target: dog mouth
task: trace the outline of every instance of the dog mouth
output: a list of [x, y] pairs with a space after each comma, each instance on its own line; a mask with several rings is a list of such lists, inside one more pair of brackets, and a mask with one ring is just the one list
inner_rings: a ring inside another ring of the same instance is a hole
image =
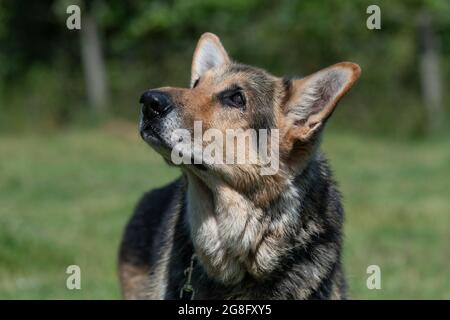
[[169, 147], [165, 141], [162, 137], [159, 131], [156, 126], [149, 121], [147, 120], [141, 120], [140, 128], [139, 130], [141, 138], [146, 142], [152, 146], [157, 146], [169, 148]]
[[147, 141], [150, 140], [155, 140], [159, 142], [162, 142], [162, 138], [161, 137], [155, 128], [148, 122], [144, 122], [140, 127], [140, 134], [143, 140]]
[[[166, 161], [171, 165], [179, 167], [185, 166], [187, 164], [174, 164], [170, 157], [170, 153], [171, 147], [162, 137], [160, 132], [156, 126], [147, 120], [141, 120], [140, 128], [140, 132], [141, 138], [157, 151], [157, 152], [161, 154]], [[196, 163], [195, 162], [193, 154], [189, 165], [201, 171], [206, 171], [207, 169], [205, 165]]]

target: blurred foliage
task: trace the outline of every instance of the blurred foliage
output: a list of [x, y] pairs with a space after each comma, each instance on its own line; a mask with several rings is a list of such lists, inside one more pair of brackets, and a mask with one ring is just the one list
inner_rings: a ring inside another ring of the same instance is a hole
[[[358, 0], [354, 1], [321, 1], [307, 0], [301, 1], [211, 0], [133, 1], [103, 0], [91, 1], [43, 0], [39, 2], [0, 0], [0, 130], [61, 127], [81, 118], [88, 110], [81, 66], [79, 31], [68, 30], [65, 25], [67, 5], [76, 3], [93, 14], [101, 26], [111, 97], [110, 114], [136, 119], [137, 113], [137, 99], [144, 89], [166, 85], [186, 86], [188, 82], [191, 56], [197, 39], [203, 32], [210, 31], [219, 35], [233, 58], [244, 63], [260, 66], [277, 75], [303, 76], [339, 61], [350, 60], [360, 64], [364, 71], [359, 83], [345, 101], [345, 107], [335, 113], [333, 125], [343, 128], [388, 135], [419, 136], [424, 132], [424, 109], [420, 95], [418, 66], [417, 17], [419, 11], [425, 7], [432, 15], [435, 31], [440, 43], [442, 73], [444, 86], [450, 83], [450, 2], [437, 0], [387, 1]], [[377, 3], [381, 8], [382, 30], [368, 30], [366, 26], [366, 7]], [[450, 94], [445, 90], [444, 101], [448, 116], [450, 107]]]

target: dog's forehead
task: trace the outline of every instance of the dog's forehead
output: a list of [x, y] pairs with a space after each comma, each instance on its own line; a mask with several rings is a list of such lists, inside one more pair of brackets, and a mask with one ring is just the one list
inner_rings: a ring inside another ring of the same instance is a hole
[[275, 81], [275, 77], [263, 70], [255, 67], [242, 64], [235, 63], [231, 63], [213, 69], [206, 73], [205, 77], [211, 85], [219, 86], [225, 84], [235, 83], [248, 88], [254, 88], [263, 87], [271, 84]]

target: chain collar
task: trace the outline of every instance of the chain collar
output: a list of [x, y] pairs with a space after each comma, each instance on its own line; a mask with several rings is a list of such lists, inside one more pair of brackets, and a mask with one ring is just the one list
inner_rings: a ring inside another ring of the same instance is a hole
[[184, 274], [186, 279], [185, 283], [180, 291], [180, 296], [179, 296], [181, 300], [192, 300], [194, 299], [195, 291], [192, 285], [192, 275], [196, 258], [195, 252], [191, 257], [190, 263], [189, 267], [184, 270]]

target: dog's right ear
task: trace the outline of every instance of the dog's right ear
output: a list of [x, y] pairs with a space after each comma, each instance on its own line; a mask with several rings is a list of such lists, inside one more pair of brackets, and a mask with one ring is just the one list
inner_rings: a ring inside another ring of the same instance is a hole
[[225, 64], [231, 62], [226, 51], [221, 43], [219, 38], [215, 35], [211, 33], [204, 33], [200, 38], [197, 44], [196, 48], [194, 52], [191, 70], [191, 81], [190, 86], [192, 88], [197, 80], [201, 77], [203, 73], [210, 69], [220, 65]]

